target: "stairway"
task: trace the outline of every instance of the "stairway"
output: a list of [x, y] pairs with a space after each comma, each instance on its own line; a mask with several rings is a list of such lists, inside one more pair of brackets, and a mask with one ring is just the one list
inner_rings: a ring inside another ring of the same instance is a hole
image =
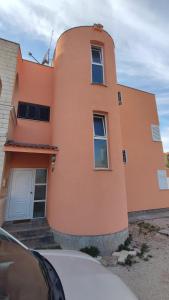
[[60, 249], [60, 246], [54, 241], [54, 237], [46, 218], [42, 218], [44, 219], [37, 219], [22, 221], [5, 222], [2, 227], [8, 232], [28, 247], [34, 249]]

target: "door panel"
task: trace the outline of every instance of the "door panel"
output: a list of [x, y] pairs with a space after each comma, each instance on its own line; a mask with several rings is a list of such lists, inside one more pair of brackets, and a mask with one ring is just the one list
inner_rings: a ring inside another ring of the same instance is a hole
[[10, 187], [8, 195], [7, 220], [13, 220], [28, 219], [32, 218], [33, 202], [33, 194], [34, 174], [34, 170], [33, 170], [16, 169], [12, 171], [10, 181]]

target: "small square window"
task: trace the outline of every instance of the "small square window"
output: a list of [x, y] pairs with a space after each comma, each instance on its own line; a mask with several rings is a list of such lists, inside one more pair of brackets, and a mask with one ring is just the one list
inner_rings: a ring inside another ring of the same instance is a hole
[[121, 92], [118, 92], [118, 104], [121, 105], [122, 105], [122, 97]]
[[126, 150], [122, 150], [123, 162], [125, 165], [127, 163], [128, 159], [127, 151]]

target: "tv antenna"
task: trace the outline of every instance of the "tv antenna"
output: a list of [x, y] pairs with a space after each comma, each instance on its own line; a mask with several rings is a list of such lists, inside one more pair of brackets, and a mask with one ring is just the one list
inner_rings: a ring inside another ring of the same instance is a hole
[[29, 57], [30, 56], [39, 64], [45, 65], [45, 64], [49, 65], [50, 59], [49, 55], [50, 55], [51, 46], [53, 37], [54, 30], [52, 30], [50, 41], [48, 49], [43, 58], [42, 63], [41, 63], [33, 56], [32, 52], [28, 52]]
[[32, 52], [28, 52], [28, 55], [32, 57], [39, 65], [41, 63], [33, 56]]
[[54, 30], [52, 30], [50, 41], [48, 49], [44, 56], [42, 61], [42, 65], [48, 64], [49, 66], [50, 58], [50, 53], [51, 47], [53, 36]]

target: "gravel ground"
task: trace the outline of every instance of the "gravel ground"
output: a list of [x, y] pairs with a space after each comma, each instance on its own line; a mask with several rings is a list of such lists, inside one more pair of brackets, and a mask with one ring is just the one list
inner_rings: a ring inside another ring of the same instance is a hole
[[158, 233], [158, 227], [160, 227], [160, 229], [169, 228], [169, 218], [164, 218], [160, 219], [156, 219], [145, 221], [147, 223], [157, 226], [155, 232], [147, 229], [140, 231], [138, 224], [139, 222], [130, 225], [130, 232], [133, 236], [133, 240], [140, 245], [145, 242], [150, 248], [149, 254], [153, 256], [147, 262], [141, 259], [130, 267], [128, 266], [122, 266], [118, 265], [113, 267], [108, 267], [112, 272], [118, 275], [130, 288], [137, 296], [139, 300], [169, 300], [169, 237]]

